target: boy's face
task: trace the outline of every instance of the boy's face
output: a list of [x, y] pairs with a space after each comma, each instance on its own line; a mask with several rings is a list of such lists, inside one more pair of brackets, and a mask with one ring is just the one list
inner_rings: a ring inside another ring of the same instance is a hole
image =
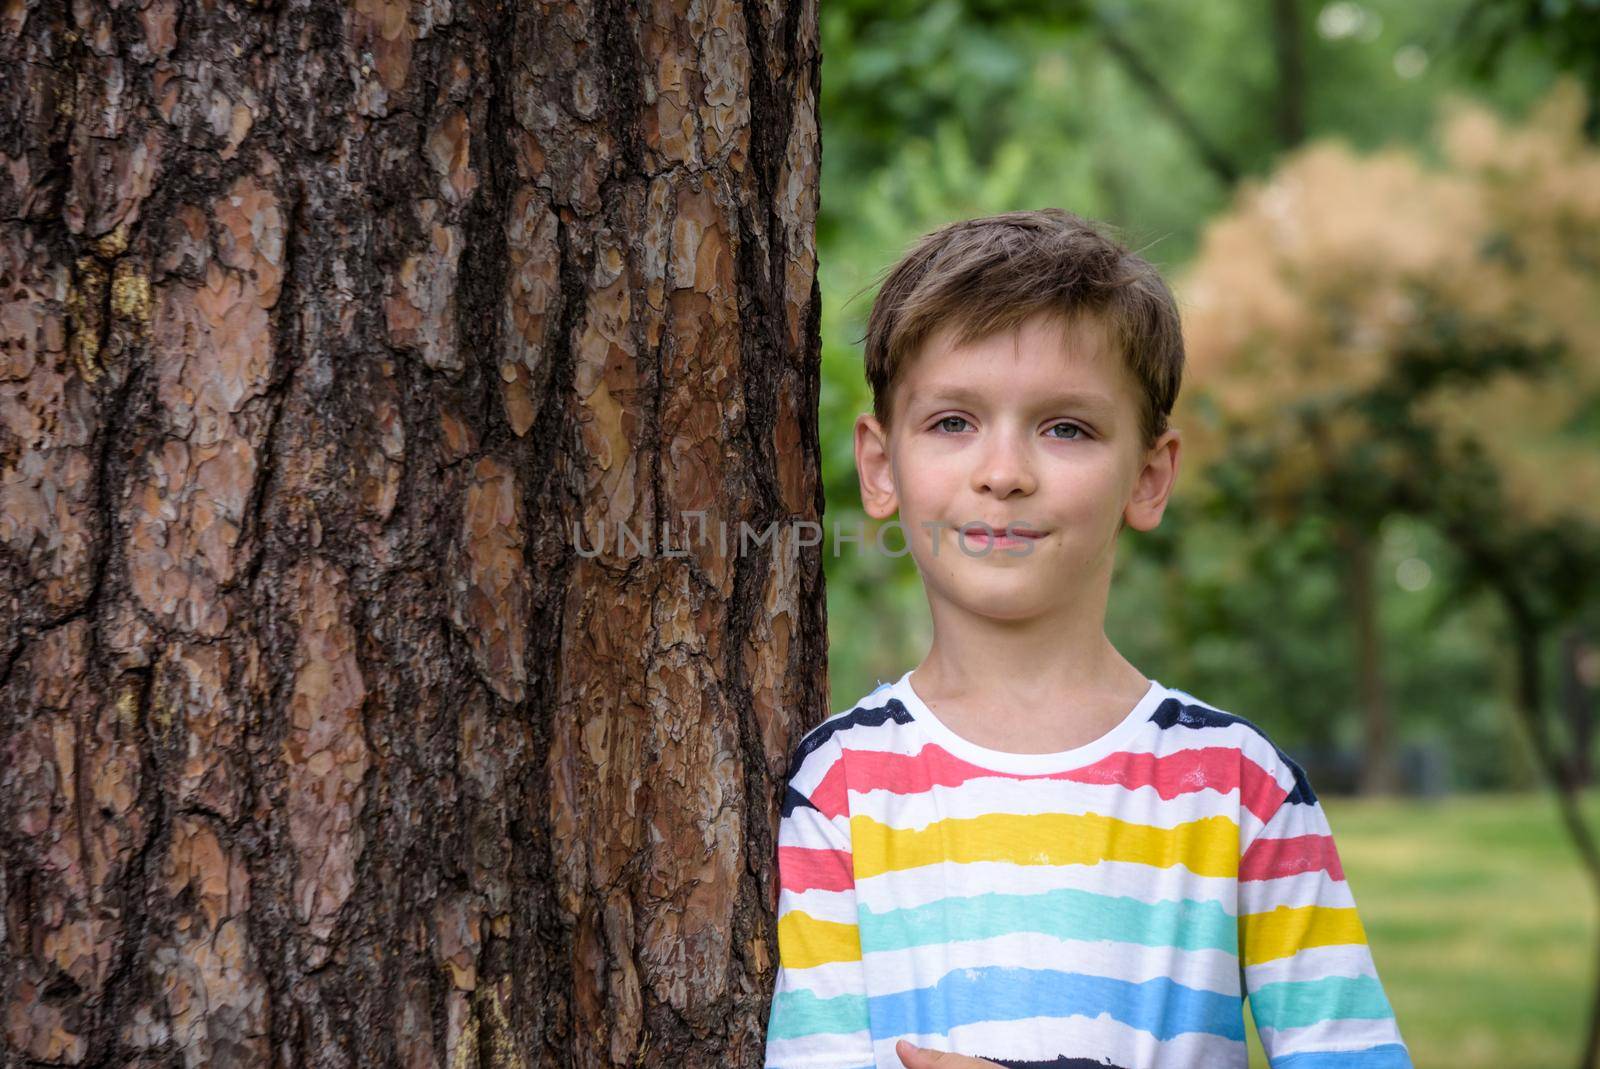
[[[1176, 474], [1179, 432], [1171, 428], [1147, 451], [1140, 437], [1138, 386], [1098, 320], [1087, 315], [1065, 330], [1059, 318], [1040, 314], [1013, 331], [959, 347], [949, 326], [931, 336], [894, 385], [888, 433], [868, 414], [857, 419], [855, 449], [864, 507], [870, 516], [885, 521], [898, 510], [905, 535], [937, 613], [942, 603], [992, 619], [1014, 621], [1081, 613], [1094, 604], [1103, 618], [1120, 521], [1142, 531], [1158, 525]], [[964, 526], [987, 523], [1000, 536], [1008, 525], [1038, 533], [1023, 540], [986, 539], [980, 531], [963, 536]]]

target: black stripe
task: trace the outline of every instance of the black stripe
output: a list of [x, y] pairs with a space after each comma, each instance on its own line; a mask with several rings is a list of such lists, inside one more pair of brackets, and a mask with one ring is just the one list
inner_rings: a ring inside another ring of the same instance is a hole
[[1174, 697], [1169, 697], [1152, 713], [1150, 720], [1166, 730], [1175, 727], [1198, 728], [1224, 727], [1240, 723], [1253, 731], [1269, 744], [1292, 772], [1295, 786], [1285, 799], [1285, 803], [1316, 804], [1317, 798], [1303, 769], [1284, 751], [1276, 745], [1263, 729], [1246, 718], [1199, 704], [1185, 703]]
[[[790, 783], [806, 757], [823, 745], [837, 733], [854, 728], [879, 727], [890, 720], [902, 724], [912, 723], [912, 716], [900, 700], [891, 697], [881, 706], [857, 706], [847, 713], [818, 725], [803, 737], [791, 758], [785, 778], [786, 785]], [[786, 786], [782, 810], [783, 816], [789, 816], [797, 806], [815, 808], [805, 796], [791, 786]]]
[[787, 786], [781, 810], [782, 817], [789, 818], [796, 809], [803, 808], [818, 809], [815, 805], [803, 794], [792, 786]]

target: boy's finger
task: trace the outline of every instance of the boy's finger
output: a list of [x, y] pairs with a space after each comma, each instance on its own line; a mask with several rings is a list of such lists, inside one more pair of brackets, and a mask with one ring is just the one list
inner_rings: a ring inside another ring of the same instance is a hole
[[981, 1069], [999, 1069], [994, 1062], [955, 1053], [919, 1048], [902, 1039], [896, 1042], [896, 1052], [906, 1069]]

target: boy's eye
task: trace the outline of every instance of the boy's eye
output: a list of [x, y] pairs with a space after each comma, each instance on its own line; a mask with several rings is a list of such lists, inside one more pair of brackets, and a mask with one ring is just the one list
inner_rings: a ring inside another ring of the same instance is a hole
[[[1086, 432], [1079, 425], [1071, 423], [1061, 423], [1046, 429], [1047, 435], [1056, 437], [1060, 440], [1075, 440], [1084, 436]], [[950, 427], [951, 422], [965, 426], [968, 422], [964, 417], [952, 415], [943, 417], [934, 424], [934, 429], [950, 433], [958, 433], [963, 427]], [[1060, 430], [1062, 434], [1052, 434]]]

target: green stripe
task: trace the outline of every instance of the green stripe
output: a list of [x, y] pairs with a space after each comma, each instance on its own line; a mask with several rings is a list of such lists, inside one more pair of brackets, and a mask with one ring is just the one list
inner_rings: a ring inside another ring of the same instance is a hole
[[1068, 888], [1026, 895], [992, 894], [944, 898], [924, 905], [875, 913], [867, 906], [858, 904], [858, 919], [863, 953], [899, 950], [922, 945], [989, 938], [1018, 932], [1041, 933], [1065, 939], [1094, 941], [1107, 940], [1153, 946], [1172, 946], [1185, 950], [1213, 949], [1237, 954], [1238, 920], [1218, 902], [1182, 899], [1147, 903], [1131, 897], [1112, 896]]
[[851, 1033], [868, 1029], [869, 1023], [866, 995], [841, 995], [824, 999], [807, 990], [800, 989], [776, 993], [772, 1004], [767, 1035], [774, 1039], [790, 1039], [818, 1034]]
[[1252, 1015], [1259, 1026], [1278, 1030], [1306, 1026], [1332, 1019], [1378, 1019], [1392, 1017], [1394, 1013], [1377, 978], [1369, 976], [1354, 977], [1328, 976], [1316, 980], [1269, 983], [1249, 994], [1249, 1002]]

